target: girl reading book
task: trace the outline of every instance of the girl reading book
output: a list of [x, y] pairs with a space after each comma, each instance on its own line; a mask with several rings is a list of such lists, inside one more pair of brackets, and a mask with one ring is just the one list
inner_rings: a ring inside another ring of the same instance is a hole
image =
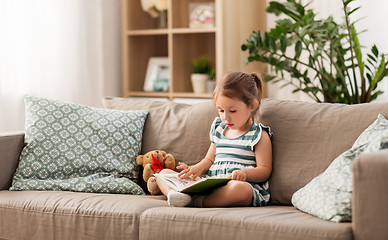
[[[272, 147], [270, 137], [272, 137], [269, 127], [254, 122], [254, 117], [259, 108], [262, 96], [262, 89], [263, 83], [261, 78], [257, 73], [248, 74], [240, 72], [230, 72], [218, 83], [214, 91], [213, 96], [219, 115], [212, 123], [210, 134], [211, 143], [205, 158], [195, 165], [190, 166], [181, 162], [176, 168], [183, 170], [177, 175], [181, 178], [189, 178], [194, 179], [205, 172], [208, 177], [227, 177], [232, 179], [226, 184], [205, 195], [190, 195], [173, 190], [164, 182], [158, 179], [157, 184], [167, 198], [169, 206], [181, 207], [185, 206], [204, 207], [256, 206], [262, 206], [267, 205], [270, 198], [268, 180], [272, 170]], [[174, 173], [174, 170], [166, 169], [160, 173]]]

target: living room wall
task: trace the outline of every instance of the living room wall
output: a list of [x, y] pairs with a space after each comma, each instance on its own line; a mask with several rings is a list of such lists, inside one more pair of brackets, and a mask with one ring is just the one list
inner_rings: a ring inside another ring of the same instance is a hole
[[83, 104], [92, 106], [101, 107], [101, 96], [121, 96], [121, 75], [120, 0], [60, 0], [56, 1], [48, 0], [0, 0], [0, 126], [0, 131], [19, 131], [24, 129], [24, 109], [23, 96], [27, 94]]

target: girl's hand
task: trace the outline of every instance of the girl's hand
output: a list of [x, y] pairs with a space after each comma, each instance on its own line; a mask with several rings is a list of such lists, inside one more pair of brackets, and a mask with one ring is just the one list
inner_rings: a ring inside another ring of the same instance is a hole
[[189, 166], [185, 163], [179, 162], [177, 168], [178, 169], [183, 169], [178, 175], [178, 177], [183, 178], [189, 178], [193, 180], [199, 176], [202, 172], [202, 170], [197, 164], [192, 166]]
[[229, 177], [233, 180], [242, 181], [246, 181], [247, 177], [247, 175], [245, 171], [241, 170], [234, 170], [230, 176]]

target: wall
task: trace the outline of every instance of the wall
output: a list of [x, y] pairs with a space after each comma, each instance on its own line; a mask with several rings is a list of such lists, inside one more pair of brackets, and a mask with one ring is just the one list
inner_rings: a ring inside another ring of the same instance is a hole
[[121, 71], [120, 0], [33, 0], [0, 0], [0, 7], [0, 131], [17, 131], [24, 130], [24, 107], [23, 98], [26, 94], [99, 107], [101, 106], [101, 97], [105, 95], [116, 96], [121, 95]]

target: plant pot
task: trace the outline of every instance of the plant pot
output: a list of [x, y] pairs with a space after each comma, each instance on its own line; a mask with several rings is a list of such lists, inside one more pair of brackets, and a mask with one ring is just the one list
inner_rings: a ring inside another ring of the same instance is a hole
[[207, 93], [207, 83], [209, 79], [209, 75], [207, 74], [200, 74], [194, 73], [196, 74], [191, 74], [191, 79], [194, 93], [199, 94]]
[[207, 83], [207, 92], [209, 93], [213, 93], [214, 90], [216, 85], [216, 81], [212, 80], [208, 80]]

